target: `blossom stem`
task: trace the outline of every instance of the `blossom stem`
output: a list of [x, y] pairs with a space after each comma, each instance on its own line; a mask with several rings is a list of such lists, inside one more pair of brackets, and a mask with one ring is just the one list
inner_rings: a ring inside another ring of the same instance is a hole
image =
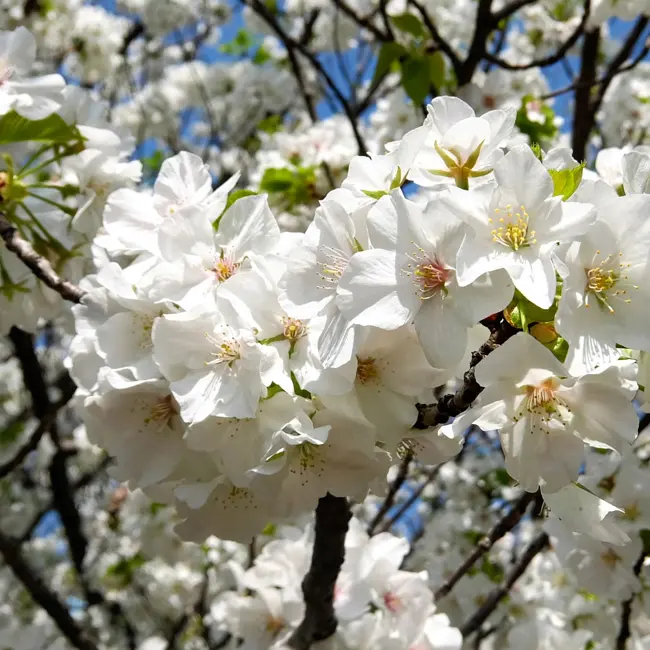
[[329, 638], [336, 631], [337, 621], [334, 611], [334, 588], [345, 557], [345, 539], [351, 514], [346, 497], [337, 497], [329, 494], [320, 498], [316, 511], [314, 545], [310, 567], [302, 582], [302, 590], [306, 608], [304, 618], [289, 640], [288, 645], [295, 650], [309, 650], [313, 643]]

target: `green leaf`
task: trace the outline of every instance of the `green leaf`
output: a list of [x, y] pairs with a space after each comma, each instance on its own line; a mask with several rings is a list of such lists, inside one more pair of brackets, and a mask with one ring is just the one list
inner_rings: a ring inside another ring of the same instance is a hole
[[252, 61], [254, 64], [261, 65], [269, 60], [271, 56], [267, 50], [262, 46], [257, 50], [252, 58]]
[[284, 392], [282, 388], [278, 385], [274, 383], [270, 383], [272, 384], [267, 388], [267, 394], [265, 398], [262, 399], [266, 399], [264, 400], [270, 399], [275, 395], [281, 392]]
[[557, 300], [549, 309], [542, 309], [527, 299], [517, 290], [515, 290], [515, 295], [509, 307], [507, 308], [508, 316], [514, 326], [519, 328], [526, 332], [533, 323], [547, 323], [553, 321], [557, 310]]
[[445, 83], [446, 71], [444, 56], [439, 50], [429, 57], [429, 75], [431, 84], [438, 90]]
[[277, 526], [273, 523], [269, 523], [263, 529], [261, 534], [267, 536], [271, 536], [275, 535], [277, 528]]
[[390, 20], [397, 29], [410, 34], [417, 38], [422, 38], [425, 34], [424, 26], [418, 17], [413, 14], [407, 12], [395, 16], [391, 16]]
[[412, 101], [417, 105], [423, 103], [429, 93], [430, 85], [430, 68], [429, 57], [411, 57], [402, 62], [402, 85], [405, 91]]
[[561, 196], [564, 202], [573, 195], [579, 186], [582, 179], [585, 164], [584, 162], [573, 168], [560, 170], [548, 170], [554, 184], [554, 196]]
[[238, 189], [231, 192], [228, 196], [226, 204], [221, 214], [215, 221], [212, 225], [217, 230], [221, 219], [228, 209], [239, 199], [248, 196], [255, 195], [258, 193], [251, 190], [245, 189]]
[[533, 142], [531, 145], [531, 149], [538, 160], [542, 161], [543, 153], [541, 147], [538, 142]]
[[501, 583], [505, 576], [504, 568], [499, 564], [490, 560], [486, 557], [484, 557], [481, 567], [481, 571], [487, 576], [489, 580], [495, 583]]
[[[520, 131], [529, 137], [531, 143], [539, 143], [552, 140], [557, 133], [558, 129], [555, 123], [555, 113], [551, 107], [531, 95], [527, 95], [522, 98], [522, 102], [516, 116], [516, 125]], [[543, 118], [543, 122], [536, 120], [530, 119], [528, 113], [530, 106], [533, 102], [537, 104], [536, 108]]]
[[265, 171], [260, 184], [260, 191], [270, 193], [290, 191], [294, 183], [294, 175], [293, 171], [287, 168], [270, 168]]
[[277, 115], [271, 115], [264, 118], [258, 123], [257, 127], [258, 129], [270, 134], [277, 132], [281, 128], [282, 124], [282, 116], [275, 114]]
[[35, 121], [26, 119], [14, 111], [11, 111], [0, 118], [0, 144], [31, 141], [63, 144], [75, 141], [81, 142], [83, 138], [76, 127], [68, 124], [58, 114], [53, 114], [44, 119]]
[[166, 505], [162, 503], [155, 502], [151, 502], [150, 506], [150, 510], [151, 514], [155, 516], [158, 512], [166, 508]]
[[386, 42], [381, 45], [377, 58], [377, 62], [373, 76], [371, 86], [378, 82], [378, 80], [390, 71], [391, 66], [394, 62], [399, 61], [399, 57], [406, 55], [406, 49], [400, 44], [393, 42]]
[[391, 191], [401, 187], [405, 179], [402, 178], [402, 171], [399, 165], [396, 170], [395, 176], [392, 181], [390, 187]]
[[301, 388], [294, 373], [291, 371], [291, 377], [294, 389], [295, 394], [306, 399], [312, 399], [312, 394], [306, 390]]
[[0, 432], [0, 447], [7, 447], [15, 443], [20, 437], [24, 430], [24, 421], [20, 420], [14, 422]]
[[378, 200], [389, 193], [383, 190], [370, 191], [372, 190], [362, 190], [363, 193], [367, 196], [373, 199]]

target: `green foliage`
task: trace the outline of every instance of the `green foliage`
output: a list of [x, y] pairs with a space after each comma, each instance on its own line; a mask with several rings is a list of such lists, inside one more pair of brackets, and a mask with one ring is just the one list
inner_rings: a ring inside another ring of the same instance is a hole
[[219, 47], [220, 52], [229, 55], [239, 57], [249, 57], [254, 64], [261, 65], [270, 59], [270, 53], [265, 49], [263, 45], [258, 45], [252, 34], [246, 28], [240, 28], [237, 32], [234, 38], [229, 42], [224, 44]]
[[14, 422], [0, 432], [0, 448], [11, 446], [18, 441], [24, 430], [24, 422], [20, 420]]
[[159, 149], [158, 149], [150, 156], [142, 158], [143, 169], [145, 177], [156, 177], [166, 157], [165, 152]]
[[390, 20], [395, 27], [399, 30], [408, 33], [417, 38], [423, 38], [426, 34], [425, 28], [419, 18], [413, 14], [407, 12], [390, 17]]
[[402, 73], [401, 82], [406, 93], [413, 102], [418, 105], [424, 102], [429, 93], [434, 75], [438, 75], [438, 64], [434, 62], [434, 57], [427, 55], [410, 56], [402, 62], [401, 69]]
[[131, 583], [134, 572], [145, 563], [145, 558], [141, 553], [137, 553], [130, 558], [122, 558], [116, 563], [108, 567], [106, 571], [106, 577], [111, 579], [115, 583], [123, 587], [127, 586]]
[[381, 45], [377, 58], [377, 61], [372, 81], [373, 86], [378, 80], [386, 74], [393, 68], [396, 70], [399, 68], [399, 62], [400, 58], [407, 55], [407, 51], [405, 47], [395, 42], [386, 42]]
[[554, 184], [554, 196], [561, 196], [564, 201], [572, 196], [579, 186], [582, 179], [585, 164], [584, 162], [573, 168], [560, 170], [548, 170]]
[[223, 216], [227, 211], [235, 202], [241, 198], [248, 196], [252, 196], [257, 194], [257, 192], [251, 190], [245, 189], [238, 189], [231, 192], [228, 196], [225, 207], [219, 217], [214, 221], [213, 226], [216, 229], [218, 229], [219, 224]]
[[21, 116], [13, 110], [0, 118], [0, 144], [7, 144], [28, 141], [61, 144], [82, 143], [83, 138], [76, 127], [68, 124], [58, 114], [53, 114], [41, 120], [30, 120]]
[[[527, 95], [522, 98], [522, 103], [517, 113], [515, 125], [525, 134], [530, 138], [531, 143], [541, 143], [547, 140], [551, 140], [557, 134], [557, 127], [554, 122], [555, 114], [552, 108], [540, 100], [535, 98], [531, 95]], [[530, 119], [528, 115], [528, 106], [531, 102], [535, 102], [537, 111], [543, 116], [544, 122], [540, 122]]]
[[293, 168], [270, 168], [266, 170], [261, 180], [259, 190], [272, 195], [281, 195], [281, 198], [287, 202], [290, 208], [296, 205], [309, 203], [315, 196], [316, 166], [303, 167], [297, 166]]
[[530, 301], [516, 289], [514, 298], [506, 311], [506, 317], [512, 325], [527, 332], [533, 323], [548, 323], [553, 321], [557, 310], [557, 299], [549, 309], [542, 309]]
[[281, 115], [270, 115], [264, 118], [258, 123], [257, 127], [258, 129], [267, 133], [272, 134], [280, 130], [283, 123]]
[[501, 488], [514, 486], [515, 482], [510, 476], [505, 468], [495, 468], [482, 475], [477, 482], [478, 487], [487, 495], [491, 497], [493, 495], [499, 492]]

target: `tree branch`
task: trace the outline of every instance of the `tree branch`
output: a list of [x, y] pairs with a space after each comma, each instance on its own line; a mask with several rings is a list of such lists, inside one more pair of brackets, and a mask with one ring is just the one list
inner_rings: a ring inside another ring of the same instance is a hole
[[502, 584], [491, 591], [484, 602], [478, 609], [459, 629], [464, 637], [468, 637], [477, 630], [493, 612], [509, 592], [517, 580], [521, 577], [536, 555], [542, 551], [548, 544], [549, 540], [548, 535], [544, 532], [540, 532], [526, 548]]
[[591, 0], [585, 0], [583, 15], [581, 21], [577, 27], [565, 42], [557, 49], [555, 53], [546, 57], [540, 59], [536, 59], [525, 64], [512, 64], [486, 51], [483, 58], [496, 65], [507, 70], [513, 71], [547, 67], [559, 62], [577, 42], [580, 37], [584, 32], [590, 13]]
[[320, 499], [316, 511], [314, 544], [310, 567], [302, 583], [302, 589], [306, 608], [304, 618], [289, 640], [288, 645], [295, 650], [308, 650], [314, 642], [327, 639], [335, 632], [337, 625], [333, 604], [335, 584], [345, 556], [345, 539], [351, 514], [346, 497], [335, 497], [329, 493]]
[[428, 473], [426, 477], [401, 506], [398, 510], [388, 521], [384, 523], [381, 529], [381, 532], [389, 531], [413, 505], [420, 497], [427, 485], [434, 481], [440, 471], [442, 464], [440, 464], [432, 468]]
[[[631, 633], [630, 623], [632, 611], [632, 607], [635, 597], [634, 593], [630, 598], [623, 602], [621, 608], [621, 614], [619, 630], [616, 640], [615, 650], [626, 650], [627, 642]], [[638, 577], [640, 574], [647, 556], [647, 552], [643, 548], [633, 568], [634, 575]]]
[[573, 155], [576, 160], [585, 161], [587, 143], [594, 124], [595, 114], [592, 110], [591, 101], [591, 87], [596, 79], [596, 71], [600, 40], [600, 30], [596, 29], [587, 33], [584, 38], [581, 56], [581, 64], [578, 85], [575, 95], [575, 104], [573, 125], [572, 144]]
[[383, 519], [393, 505], [396, 496], [399, 490], [404, 483], [407, 477], [410, 464], [413, 458], [413, 454], [410, 449], [405, 455], [400, 464], [398, 473], [391, 484], [387, 494], [378, 511], [368, 527], [367, 532], [371, 537]]
[[52, 619], [61, 632], [72, 645], [79, 650], [97, 650], [95, 646], [87, 637], [85, 631], [81, 629], [70, 615], [66, 606], [58, 599], [56, 595], [33, 571], [23, 558], [16, 543], [0, 532], [0, 553], [17, 578], [24, 586], [31, 596], [35, 603], [44, 609]]
[[12, 251], [34, 274], [40, 280], [49, 287], [61, 295], [61, 297], [72, 302], [79, 303], [85, 293], [81, 288], [62, 278], [56, 273], [47, 259], [37, 253], [29, 242], [21, 237], [17, 229], [0, 212], [0, 234], [8, 250]]
[[434, 593], [434, 600], [439, 600], [449, 594], [458, 581], [466, 574], [481, 557], [491, 549], [494, 544], [517, 525], [530, 504], [535, 498], [535, 493], [525, 492], [517, 501], [510, 510], [477, 544], [470, 555], [463, 562], [452, 574]]
[[445, 395], [435, 404], [428, 405], [418, 404], [419, 416], [414, 428], [425, 429], [445, 423], [451, 418], [465, 411], [484, 389], [476, 381], [474, 375], [474, 369], [476, 365], [498, 347], [519, 331], [511, 325], [503, 317], [490, 336], [487, 342], [482, 345], [479, 350], [473, 353], [469, 369], [464, 375], [462, 387], [455, 393]]

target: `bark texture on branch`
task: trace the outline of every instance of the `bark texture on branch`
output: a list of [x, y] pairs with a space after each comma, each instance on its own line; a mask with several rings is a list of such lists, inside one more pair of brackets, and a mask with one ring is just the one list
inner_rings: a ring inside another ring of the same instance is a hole
[[289, 640], [288, 645], [295, 650], [308, 650], [314, 643], [328, 638], [335, 632], [337, 625], [333, 604], [335, 584], [345, 556], [345, 539], [351, 514], [348, 502], [345, 497], [335, 497], [329, 493], [320, 499], [316, 511], [314, 544], [310, 567], [302, 583], [302, 590], [306, 608], [304, 618]]
[[30, 242], [21, 237], [17, 229], [8, 221], [4, 215], [0, 214], [0, 236], [3, 240], [8, 250], [14, 253], [34, 274], [39, 280], [58, 293], [65, 299], [75, 303], [80, 303], [85, 293], [80, 287], [62, 278], [56, 273], [47, 259], [36, 252]]
[[474, 374], [476, 365], [498, 347], [519, 331], [502, 318], [500, 322], [495, 326], [489, 338], [472, 356], [469, 369], [464, 375], [463, 384], [458, 391], [444, 396], [435, 404], [428, 405], [418, 404], [419, 416], [414, 428], [419, 429], [425, 429], [446, 423], [450, 418], [458, 415], [468, 409], [484, 388], [476, 382]]

